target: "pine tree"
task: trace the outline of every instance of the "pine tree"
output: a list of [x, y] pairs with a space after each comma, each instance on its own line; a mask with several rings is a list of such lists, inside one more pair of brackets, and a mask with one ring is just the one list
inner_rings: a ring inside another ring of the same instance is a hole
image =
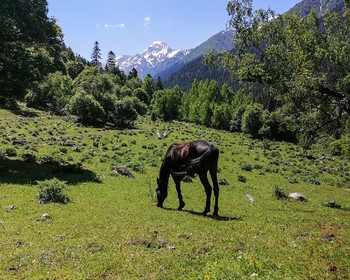
[[106, 63], [106, 70], [110, 72], [114, 73], [116, 66], [115, 59], [115, 55], [113, 51], [111, 51], [108, 53], [108, 57]]
[[157, 90], [164, 90], [164, 88], [163, 84], [161, 80], [161, 78], [162, 77], [158, 76], [157, 83]]
[[134, 78], [138, 78], [138, 73], [136, 69], [137, 68], [131, 68], [133, 69], [129, 72], [128, 77], [129, 80]]
[[102, 58], [101, 54], [101, 50], [97, 41], [95, 41], [93, 51], [91, 55], [91, 63], [93, 66], [102, 67], [100, 60]]

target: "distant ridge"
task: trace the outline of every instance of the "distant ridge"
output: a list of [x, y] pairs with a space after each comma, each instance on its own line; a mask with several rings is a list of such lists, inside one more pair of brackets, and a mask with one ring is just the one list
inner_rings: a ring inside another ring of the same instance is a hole
[[233, 49], [233, 31], [229, 30], [227, 31], [221, 31], [214, 35], [204, 42], [192, 50], [185, 56], [180, 60], [172, 66], [162, 72], [158, 72], [155, 76], [160, 76], [163, 80], [168, 79], [170, 75], [174, 73], [180, 69], [185, 65], [190, 62], [202, 57], [206, 54], [212, 51], [220, 52]]
[[344, 0], [303, 0], [287, 11], [287, 13], [291, 13], [299, 15], [303, 17], [307, 15], [311, 12], [312, 9], [315, 9], [319, 17], [324, 16], [324, 15], [327, 11], [340, 13], [344, 11], [345, 5], [345, 4]]

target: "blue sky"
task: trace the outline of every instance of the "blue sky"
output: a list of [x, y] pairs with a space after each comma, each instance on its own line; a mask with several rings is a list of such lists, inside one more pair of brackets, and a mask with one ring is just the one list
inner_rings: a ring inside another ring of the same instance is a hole
[[[113, 51], [116, 55], [123, 54], [134, 54], [142, 52], [154, 41], [160, 40], [166, 43], [173, 49], [181, 48], [186, 49], [194, 48], [215, 34], [224, 29], [229, 18], [226, 9], [228, 0], [109, 0], [48, 0], [49, 6], [49, 16], [55, 17], [63, 30], [65, 44], [71, 47], [73, 51], [90, 60], [94, 42], [99, 42], [104, 61], [109, 51]], [[283, 13], [302, 0], [256, 0], [252, 2], [255, 8], [265, 8], [270, 7], [278, 13]]]

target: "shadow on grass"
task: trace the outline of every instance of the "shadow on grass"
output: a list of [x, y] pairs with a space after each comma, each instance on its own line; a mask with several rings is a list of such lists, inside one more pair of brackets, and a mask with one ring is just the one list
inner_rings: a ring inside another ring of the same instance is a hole
[[199, 212], [191, 210], [179, 210], [171, 208], [162, 208], [165, 210], [170, 211], [174, 211], [185, 212], [196, 216], [200, 216], [204, 218], [211, 219], [219, 221], [241, 221], [243, 220], [242, 217], [234, 217], [222, 216], [206, 215], [204, 216], [202, 212]]
[[72, 185], [84, 182], [98, 182], [97, 178], [95, 173], [89, 170], [87, 170], [75, 165], [64, 165], [49, 163], [41, 163], [7, 159], [0, 159], [0, 185], [5, 183], [10, 184], [36, 184], [36, 181], [39, 181], [56, 178], [67, 182], [67, 184], [72, 184]]
[[38, 113], [37, 113], [30, 109], [21, 109], [19, 105], [15, 101], [11, 101], [7, 100], [8, 101], [0, 100], [0, 109], [3, 109], [11, 111], [11, 113], [15, 114], [16, 115], [29, 118], [33, 118], [39, 116]]
[[31, 118], [38, 117], [39, 115], [39, 114], [33, 111], [28, 110], [14, 109], [16, 110], [11, 110], [12, 113], [18, 116], [24, 117], [27, 118]]

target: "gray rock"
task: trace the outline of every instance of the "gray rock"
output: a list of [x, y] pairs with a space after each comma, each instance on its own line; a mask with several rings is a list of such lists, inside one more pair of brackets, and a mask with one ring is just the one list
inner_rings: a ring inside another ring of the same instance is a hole
[[251, 203], [254, 203], [255, 201], [254, 197], [249, 194], [246, 194], [245, 197], [246, 200]]
[[337, 209], [341, 208], [341, 205], [336, 202], [337, 201], [331, 200], [333, 201], [329, 201], [325, 203], [325, 206], [331, 208], [339, 208]]
[[297, 192], [295, 192], [288, 195], [289, 199], [297, 201], [306, 202], [307, 202], [307, 198], [301, 193]]
[[17, 208], [15, 206], [11, 205], [7, 206], [6, 206], [3, 208], [7, 211], [15, 210]]
[[135, 178], [135, 176], [124, 166], [120, 167], [114, 167], [113, 171], [114, 173], [115, 174], [123, 176], [130, 178]]
[[48, 213], [44, 213], [41, 217], [43, 219], [50, 219], [51, 217]]

